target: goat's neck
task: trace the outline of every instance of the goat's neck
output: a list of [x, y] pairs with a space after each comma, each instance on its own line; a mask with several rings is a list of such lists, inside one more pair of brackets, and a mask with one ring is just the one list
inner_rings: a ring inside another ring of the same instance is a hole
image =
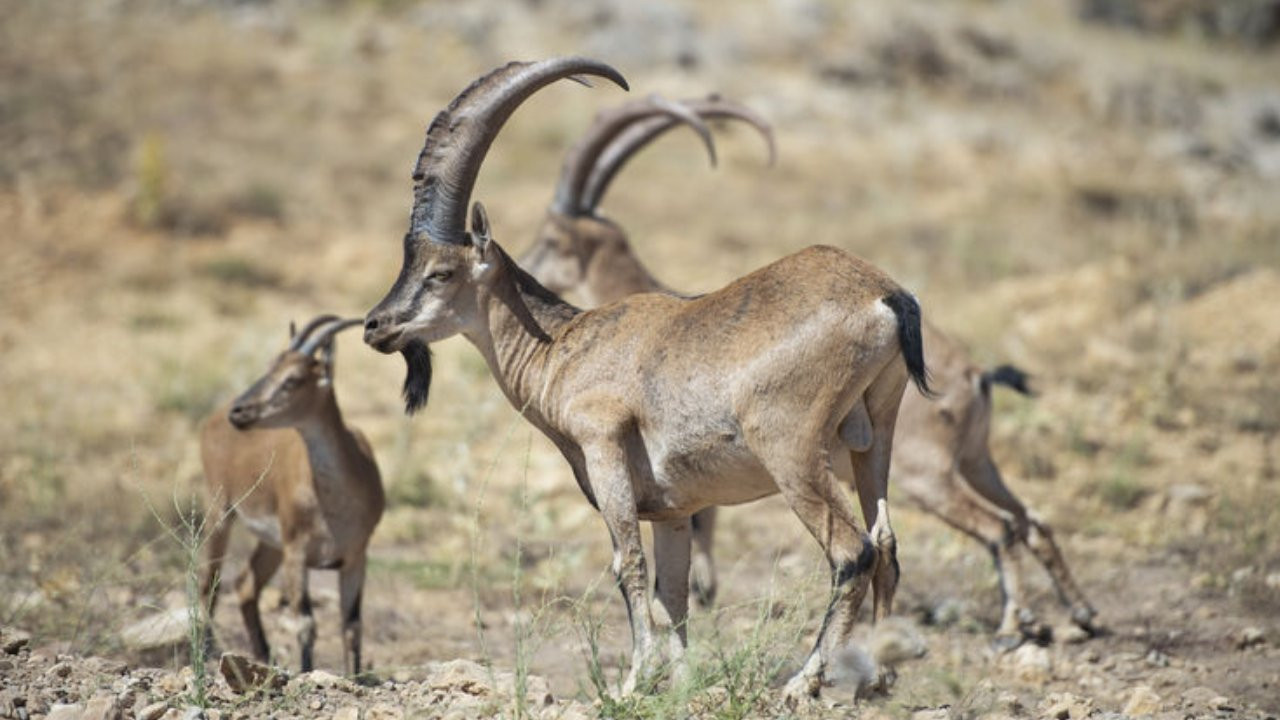
[[521, 268], [504, 252], [500, 251], [500, 266], [493, 270], [497, 274], [481, 304], [482, 326], [466, 335], [481, 352], [504, 393], [517, 410], [525, 411], [530, 419], [541, 426], [537, 419], [541, 414], [536, 402], [545, 382], [547, 354], [560, 330], [576, 316], [580, 311], [545, 288]]
[[371, 472], [369, 460], [344, 422], [333, 392], [329, 389], [324, 391], [314, 412], [296, 427], [305, 444], [318, 498], [325, 507], [339, 507], [360, 500], [359, 494], [352, 491], [372, 482], [374, 486], [380, 486], [375, 470]]

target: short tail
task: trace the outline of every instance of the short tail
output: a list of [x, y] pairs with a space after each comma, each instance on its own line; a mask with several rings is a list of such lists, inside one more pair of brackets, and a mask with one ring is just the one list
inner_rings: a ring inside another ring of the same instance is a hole
[[897, 319], [899, 343], [910, 377], [922, 394], [934, 398], [935, 394], [929, 386], [929, 379], [924, 357], [921, 329], [921, 315], [919, 305], [914, 296], [904, 290], [898, 290], [881, 299], [893, 312]]
[[1028, 384], [1030, 377], [1026, 372], [1012, 365], [1005, 364], [983, 372], [981, 378], [984, 391], [989, 391], [990, 386], [996, 384], [1004, 385], [1023, 395], [1030, 396], [1035, 395]]

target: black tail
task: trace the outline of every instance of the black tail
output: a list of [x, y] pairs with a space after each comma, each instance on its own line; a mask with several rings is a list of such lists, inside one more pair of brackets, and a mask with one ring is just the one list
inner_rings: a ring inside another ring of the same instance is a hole
[[1026, 396], [1033, 396], [1034, 392], [1030, 388], [1028, 384], [1030, 377], [1026, 372], [1012, 365], [1005, 364], [983, 372], [981, 377], [984, 391], [988, 391], [992, 384], [1002, 384]]
[[898, 322], [898, 336], [901, 349], [910, 377], [922, 394], [931, 398], [936, 395], [928, 385], [928, 373], [925, 363], [921, 330], [921, 315], [919, 305], [914, 296], [903, 290], [899, 290], [881, 299], [894, 312]]

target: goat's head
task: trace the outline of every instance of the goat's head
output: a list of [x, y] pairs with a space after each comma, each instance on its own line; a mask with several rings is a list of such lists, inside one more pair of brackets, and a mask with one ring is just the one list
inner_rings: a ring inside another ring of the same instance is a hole
[[626, 89], [626, 82], [616, 70], [602, 63], [581, 58], [564, 58], [528, 63], [510, 63], [473, 82], [432, 121], [414, 171], [414, 203], [409, 230], [404, 239], [404, 259], [399, 275], [385, 298], [365, 316], [365, 342], [384, 353], [403, 352], [410, 366], [404, 389], [409, 413], [425, 403], [430, 376], [425, 344], [463, 332], [479, 320], [480, 299], [500, 263], [502, 252], [492, 241], [487, 218], [479, 202], [472, 207], [470, 231], [463, 222], [477, 174], [486, 153], [504, 122], [527, 97], [557, 79], [591, 75], [607, 78]]
[[569, 292], [585, 282], [589, 266], [595, 258], [609, 252], [631, 253], [625, 230], [597, 214], [597, 209], [613, 179], [634, 154], [661, 135], [684, 123], [697, 132], [707, 148], [713, 167], [716, 162], [715, 148], [706, 119], [735, 119], [747, 122], [762, 134], [768, 146], [770, 164], [774, 161], [775, 151], [771, 126], [745, 106], [712, 95], [702, 99], [674, 102], [655, 96], [631, 102], [600, 114], [584, 136], [567, 155], [553, 202], [533, 245], [521, 258], [520, 264], [542, 284], [558, 293]]
[[275, 358], [267, 372], [233, 402], [227, 419], [238, 429], [285, 427], [295, 425], [314, 411], [323, 397], [332, 392], [334, 337], [339, 331], [360, 324], [360, 319], [341, 319], [333, 315], [322, 315], [310, 321], [300, 332], [295, 334], [291, 323], [291, 339], [286, 349]]

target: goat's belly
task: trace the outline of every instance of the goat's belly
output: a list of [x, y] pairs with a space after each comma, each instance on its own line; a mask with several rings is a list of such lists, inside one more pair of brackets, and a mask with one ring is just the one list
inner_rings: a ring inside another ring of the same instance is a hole
[[659, 520], [686, 517], [708, 506], [731, 505], [749, 502], [779, 492], [776, 483], [755, 458], [745, 453], [699, 454], [695, 463], [691, 458], [678, 456], [667, 458], [656, 464], [653, 475], [636, 488], [637, 506], [640, 517], [647, 520]]

